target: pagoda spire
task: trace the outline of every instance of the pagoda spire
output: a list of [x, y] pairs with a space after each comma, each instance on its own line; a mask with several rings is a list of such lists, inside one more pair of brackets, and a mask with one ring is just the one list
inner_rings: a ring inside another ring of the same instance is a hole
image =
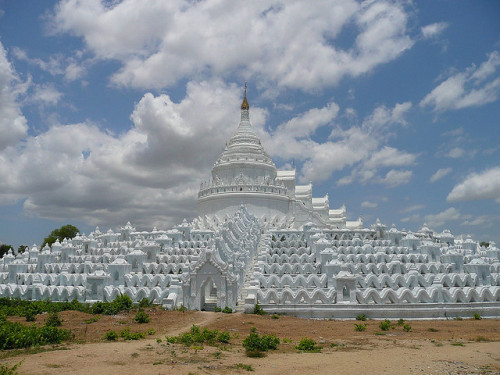
[[244, 96], [243, 101], [241, 105], [241, 110], [249, 110], [249, 104], [247, 100], [247, 82], [245, 82], [244, 91]]
[[244, 97], [241, 106], [241, 118], [240, 127], [242, 123], [248, 123], [249, 121], [249, 104], [247, 98], [247, 84], [245, 81]]

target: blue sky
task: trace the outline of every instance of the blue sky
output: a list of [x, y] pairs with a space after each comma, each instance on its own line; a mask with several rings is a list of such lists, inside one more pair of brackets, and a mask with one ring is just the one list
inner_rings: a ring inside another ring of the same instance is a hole
[[394, 1], [329, 1], [305, 2], [283, 1], [83, 1], [0, 1], [0, 243], [18, 245], [38, 243], [53, 229], [70, 222], [88, 234], [97, 224], [102, 230], [115, 229], [129, 220], [139, 229], [164, 228], [196, 215], [196, 192], [238, 123], [243, 84], [247, 80], [252, 122], [279, 169], [295, 163], [301, 183], [313, 182], [315, 196], [329, 195], [332, 209], [346, 204], [350, 220], [362, 216], [367, 227], [378, 218], [385, 224], [416, 231], [425, 223], [437, 233], [449, 228], [453, 234], [471, 234], [475, 239], [500, 243], [500, 3], [496, 1], [438, 1], [416, 2]]

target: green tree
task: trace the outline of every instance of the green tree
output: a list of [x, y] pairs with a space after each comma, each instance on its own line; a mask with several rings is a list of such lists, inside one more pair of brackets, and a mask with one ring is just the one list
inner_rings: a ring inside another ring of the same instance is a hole
[[485, 241], [481, 242], [480, 241], [480, 246], [483, 247], [488, 248], [489, 246], [489, 242], [483, 242]]
[[29, 247], [25, 245], [20, 245], [18, 248], [18, 253], [22, 253], [27, 250], [29, 250]]
[[49, 235], [49, 236], [44, 239], [42, 246], [42, 249], [47, 243], [50, 247], [58, 238], [60, 242], [65, 238], [70, 239], [74, 238], [79, 232], [79, 229], [71, 224], [67, 224], [58, 229], [53, 230]]
[[11, 245], [3, 244], [1, 245], [0, 246], [0, 257], [1, 257], [9, 251], [9, 249], [10, 249], [14, 250], [12, 246]]

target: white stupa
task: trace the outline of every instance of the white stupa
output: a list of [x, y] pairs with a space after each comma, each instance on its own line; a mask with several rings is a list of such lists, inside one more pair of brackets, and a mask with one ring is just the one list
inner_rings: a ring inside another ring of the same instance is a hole
[[330, 209], [329, 197], [312, 198], [312, 184], [297, 186], [295, 170], [278, 171], [250, 124], [249, 107], [245, 89], [239, 126], [213, 167], [210, 181], [203, 183], [198, 194], [198, 217], [167, 229], [155, 228], [151, 231], [138, 231], [129, 223], [115, 231], [101, 232], [98, 228], [87, 236], [83, 234], [40, 249], [35, 245], [23, 254], [7, 253], [0, 261], [0, 296], [34, 300], [47, 298], [56, 301], [78, 300], [83, 302], [110, 301], [124, 293], [137, 302], [145, 298], [171, 309], [183, 305], [189, 309], [212, 310], [217, 306], [252, 312], [257, 302], [265, 311], [317, 318], [352, 318], [364, 313], [368, 318], [415, 319], [469, 317], [476, 313], [484, 317], [500, 317], [500, 251], [493, 242], [485, 249], [469, 237], [456, 237], [448, 230], [436, 233], [426, 225], [414, 233], [387, 226], [379, 220], [366, 229], [361, 220], [350, 222], [346, 220], [346, 208]]

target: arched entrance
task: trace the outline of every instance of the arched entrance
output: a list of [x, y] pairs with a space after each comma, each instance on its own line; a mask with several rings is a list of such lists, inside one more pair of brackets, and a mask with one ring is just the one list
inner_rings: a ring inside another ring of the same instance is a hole
[[215, 307], [217, 306], [217, 286], [211, 278], [207, 278], [202, 284], [200, 290], [200, 311], [215, 311]]

